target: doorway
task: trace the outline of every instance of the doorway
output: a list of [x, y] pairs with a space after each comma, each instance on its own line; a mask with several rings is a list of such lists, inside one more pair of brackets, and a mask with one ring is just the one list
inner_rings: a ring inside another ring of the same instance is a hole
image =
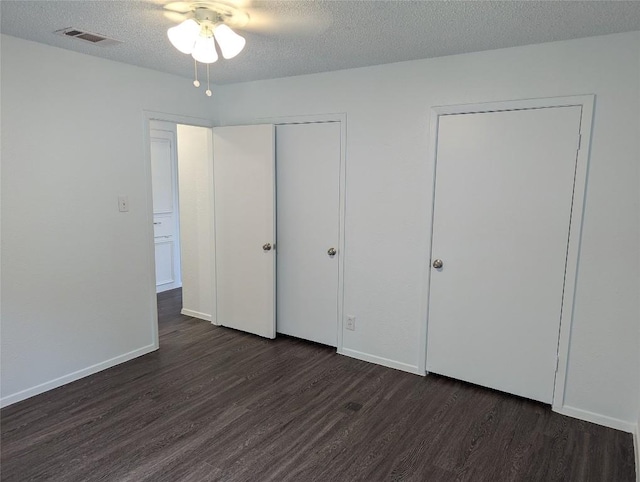
[[[152, 242], [150, 260], [150, 271], [156, 273], [153, 300], [153, 305], [157, 314], [157, 293], [182, 288], [182, 314], [214, 322], [215, 309], [214, 300], [214, 272], [215, 254], [210, 248], [213, 244], [213, 199], [211, 122], [203, 119], [196, 119], [161, 113], [145, 112], [145, 137], [146, 167], [148, 174], [148, 217]], [[158, 330], [157, 321], [153, 325], [154, 335], [157, 340]]]

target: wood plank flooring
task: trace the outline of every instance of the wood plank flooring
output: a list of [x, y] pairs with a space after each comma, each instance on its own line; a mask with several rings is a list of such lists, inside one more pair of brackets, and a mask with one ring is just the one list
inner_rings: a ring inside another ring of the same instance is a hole
[[438, 376], [421, 377], [337, 355], [333, 349], [285, 337], [270, 341], [180, 315], [181, 300], [180, 289], [159, 295], [161, 350], [1, 410], [1, 479], [7, 481], [49, 480], [56, 481], [461, 481], [635, 481], [632, 435], [555, 414], [544, 405]]

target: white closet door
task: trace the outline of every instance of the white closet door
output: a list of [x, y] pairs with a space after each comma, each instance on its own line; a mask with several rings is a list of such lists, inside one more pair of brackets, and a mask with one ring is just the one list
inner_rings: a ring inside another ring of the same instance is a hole
[[286, 125], [276, 126], [277, 150], [277, 241], [278, 251], [277, 274], [277, 332], [333, 346], [337, 346], [338, 314], [338, 269], [339, 215], [339, 179], [340, 171], [341, 131], [339, 122]]
[[217, 321], [221, 325], [270, 338], [275, 338], [275, 234], [275, 134], [273, 125], [257, 125], [213, 128], [215, 216]]
[[581, 107], [557, 107], [536, 109], [441, 116], [438, 131], [435, 206], [433, 226], [432, 264], [438, 258], [444, 263], [438, 270], [432, 266], [428, 326], [427, 370], [548, 403], [552, 402], [575, 168], [579, 139]]

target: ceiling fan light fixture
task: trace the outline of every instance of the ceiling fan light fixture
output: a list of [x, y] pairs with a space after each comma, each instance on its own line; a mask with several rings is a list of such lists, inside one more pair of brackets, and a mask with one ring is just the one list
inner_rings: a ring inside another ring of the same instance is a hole
[[192, 56], [196, 61], [207, 64], [213, 63], [218, 60], [218, 55], [215, 48], [215, 44], [213, 36], [198, 36], [194, 48], [192, 52]]
[[248, 15], [234, 7], [216, 1], [210, 2], [197, 1], [188, 5], [191, 18], [167, 30], [168, 37], [172, 45], [179, 51], [185, 54], [190, 54], [194, 60], [195, 79], [192, 84], [197, 88], [201, 85], [198, 79], [198, 62], [206, 64], [207, 72], [207, 89], [204, 93], [211, 98], [212, 94], [210, 87], [209, 71], [210, 65], [218, 60], [219, 56], [216, 46], [216, 42], [224, 59], [230, 59], [238, 55], [245, 48], [246, 40], [231, 29], [226, 23], [241, 27], [248, 21]]
[[176, 49], [185, 54], [191, 54], [193, 51], [201, 29], [200, 25], [194, 19], [189, 19], [174, 27], [168, 29], [167, 34], [170, 41]]
[[225, 59], [230, 59], [238, 55], [243, 50], [246, 43], [246, 39], [235, 32], [225, 24], [219, 24], [214, 30], [215, 39], [220, 47], [222, 55]]

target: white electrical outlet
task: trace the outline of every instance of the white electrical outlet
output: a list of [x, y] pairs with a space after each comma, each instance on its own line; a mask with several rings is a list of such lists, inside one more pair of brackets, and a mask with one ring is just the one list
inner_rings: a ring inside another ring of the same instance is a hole
[[354, 316], [347, 316], [346, 329], [348, 330], [355, 331], [355, 325], [356, 317]]

